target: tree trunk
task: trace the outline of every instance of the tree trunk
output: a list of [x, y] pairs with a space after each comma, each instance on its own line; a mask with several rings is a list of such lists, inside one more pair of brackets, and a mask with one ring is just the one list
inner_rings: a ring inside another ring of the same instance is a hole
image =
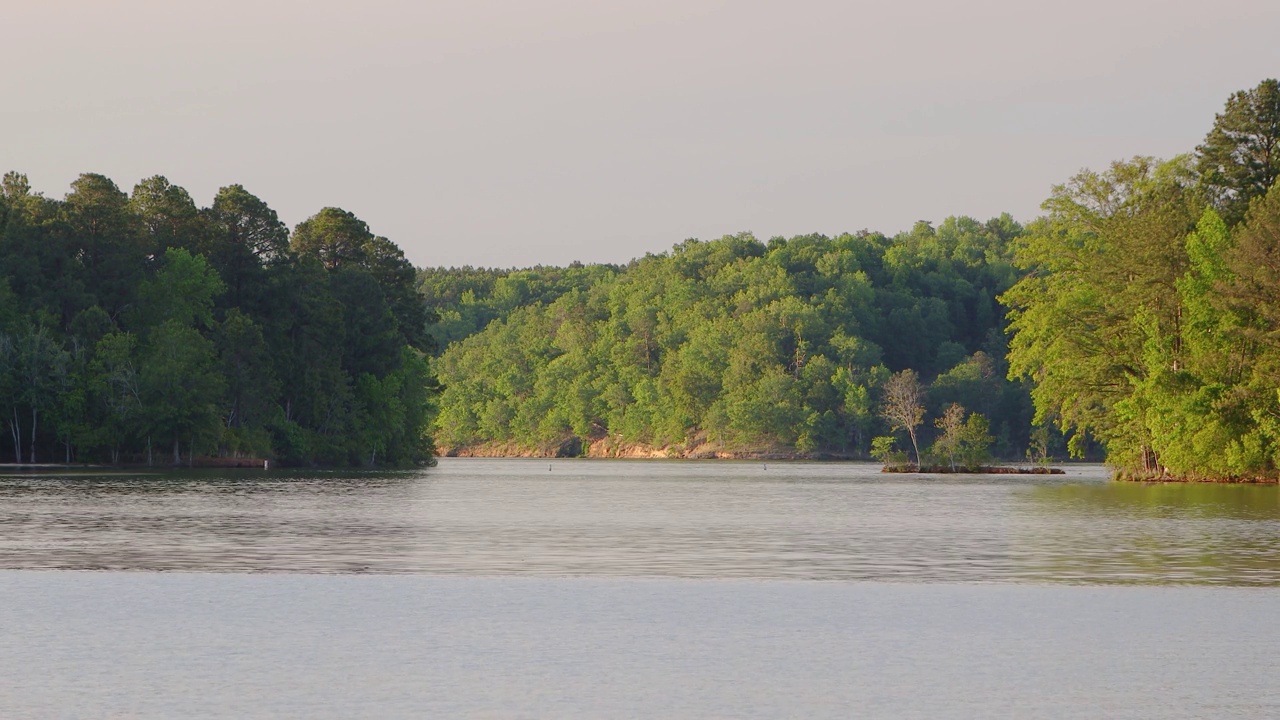
[[36, 435], [38, 416], [38, 411], [33, 405], [32, 412], [32, 427], [30, 441], [29, 462], [34, 465], [36, 462]]
[[176, 468], [181, 465], [181, 460], [179, 440], [175, 436], [173, 447], [173, 464]]
[[14, 445], [14, 458], [16, 464], [21, 464], [22, 460], [21, 445], [21, 434], [16, 405], [13, 409], [13, 418], [10, 424]]
[[1143, 470], [1149, 474], [1158, 472], [1159, 468], [1159, 461], [1156, 453], [1151, 447], [1143, 447], [1142, 452]]

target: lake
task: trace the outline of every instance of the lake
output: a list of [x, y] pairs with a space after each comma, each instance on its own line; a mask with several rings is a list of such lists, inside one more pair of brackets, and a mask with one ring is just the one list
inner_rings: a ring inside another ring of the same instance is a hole
[[1100, 466], [1072, 466], [1066, 476], [882, 476], [872, 464], [445, 459], [435, 469], [396, 473], [276, 472], [99, 473], [0, 477], [0, 717], [921, 717], [1280, 717], [1280, 693], [1268, 679], [1280, 648], [1280, 491], [1276, 487], [1110, 484]]

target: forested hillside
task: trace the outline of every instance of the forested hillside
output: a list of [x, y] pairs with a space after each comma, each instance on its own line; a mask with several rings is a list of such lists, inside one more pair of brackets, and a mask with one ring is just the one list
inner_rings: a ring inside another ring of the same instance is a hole
[[437, 435], [450, 452], [481, 452], [699, 455], [789, 451], [932, 461], [953, 453], [969, 412], [980, 413], [972, 435], [984, 445], [983, 418], [990, 423], [997, 455], [1045, 457], [1066, 436], [1076, 456], [1101, 446], [1109, 462], [1128, 475], [1215, 479], [1275, 478], [1280, 472], [1280, 112], [1280, 83], [1270, 79], [1232, 96], [1195, 152], [1166, 161], [1143, 157], [1115, 163], [1105, 172], [1084, 171], [1052, 190], [1041, 217], [1024, 229], [1005, 216], [985, 223], [957, 217], [892, 237], [869, 233], [756, 241], [750, 234], [682, 245], [621, 267], [597, 266], [502, 271], [466, 269], [423, 271], [419, 281], [450, 343], [437, 364], [444, 385]]
[[480, 452], [702, 455], [711, 453], [780, 452], [866, 456], [873, 436], [889, 431], [878, 409], [880, 388], [894, 371], [912, 367], [930, 380], [928, 404], [936, 417], [953, 401], [990, 419], [998, 454], [1021, 457], [1029, 444], [1031, 407], [1025, 386], [1005, 380], [1003, 311], [994, 299], [1016, 281], [1011, 245], [1023, 229], [1006, 215], [986, 222], [951, 217], [936, 228], [925, 222], [894, 238], [867, 232], [833, 238], [811, 235], [762, 242], [747, 234], [706, 242], [691, 240], [623, 267], [538, 268], [507, 272], [469, 269], [423, 271], [420, 287], [442, 319], [442, 337], [457, 338], [438, 359], [443, 386], [436, 435], [442, 446], [456, 452]]
[[8, 173], [0, 197], [0, 413], [12, 443], [0, 443], [0, 457], [19, 462], [110, 462], [187, 463], [201, 456], [250, 456], [297, 464], [406, 464], [429, 461], [433, 443], [425, 434], [434, 382], [426, 354], [435, 348], [426, 330], [427, 314], [414, 287], [414, 270], [397, 247], [348, 212], [328, 207], [290, 232], [264, 202], [237, 185], [222, 188], [209, 208], [197, 208], [186, 191], [157, 176], [140, 182], [128, 196], [102, 175], [82, 174], [62, 201], [32, 192], [24, 175]]

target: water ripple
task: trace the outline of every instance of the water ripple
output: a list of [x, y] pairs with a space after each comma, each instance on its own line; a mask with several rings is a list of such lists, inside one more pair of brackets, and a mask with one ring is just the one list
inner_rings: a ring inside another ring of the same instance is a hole
[[304, 573], [353, 573], [720, 578], [1115, 584], [1280, 585], [1280, 488], [1258, 487], [1111, 484], [1100, 466], [1073, 468], [1067, 476], [885, 476], [865, 464], [748, 463], [480, 460], [445, 459], [435, 470], [398, 473], [240, 473], [122, 474], [0, 477], [0, 568]]

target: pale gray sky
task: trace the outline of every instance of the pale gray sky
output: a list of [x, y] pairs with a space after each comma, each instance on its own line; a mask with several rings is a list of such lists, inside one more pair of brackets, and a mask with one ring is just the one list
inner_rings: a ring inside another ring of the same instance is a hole
[[140, 178], [162, 173], [206, 206], [219, 186], [239, 182], [272, 205], [291, 226], [326, 205], [345, 207], [402, 246], [414, 264], [502, 266], [626, 260], [694, 236], [706, 239], [749, 229], [759, 236], [871, 229], [892, 232], [950, 215], [1034, 217], [1051, 186], [1079, 170], [1137, 154], [1169, 156], [1195, 147], [1230, 93], [1280, 74], [1280, 3], [1272, 0], [978, 0], [729, 2], [718, 0], [205, 0], [1, 0], [0, 169], [26, 172], [35, 188], [60, 198], [79, 172], [106, 173], [128, 192]]

